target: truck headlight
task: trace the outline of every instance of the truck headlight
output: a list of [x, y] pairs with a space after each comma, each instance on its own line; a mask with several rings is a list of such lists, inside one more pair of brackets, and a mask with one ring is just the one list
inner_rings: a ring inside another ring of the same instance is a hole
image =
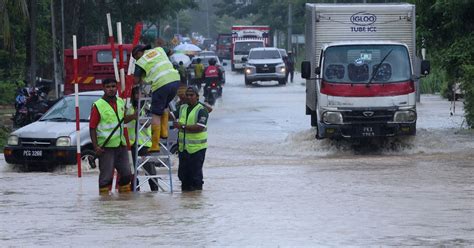
[[60, 147], [69, 146], [71, 145], [71, 141], [70, 137], [59, 137], [56, 142], [56, 146]]
[[343, 124], [343, 120], [342, 115], [340, 112], [336, 112], [329, 111], [325, 112], [324, 112], [322, 116], [323, 122], [327, 124]]
[[10, 135], [8, 138], [7, 144], [13, 146], [15, 146], [19, 144], [19, 140], [18, 136], [14, 135]]
[[281, 64], [276, 67], [276, 71], [279, 73], [284, 73], [286, 72], [286, 68], [285, 64]]
[[245, 73], [248, 74], [252, 74], [255, 70], [255, 68], [253, 67], [246, 67], [245, 69]]
[[416, 121], [417, 117], [416, 112], [409, 110], [405, 110], [407, 111], [399, 111], [395, 112], [394, 118], [394, 122], [401, 123], [412, 123]]

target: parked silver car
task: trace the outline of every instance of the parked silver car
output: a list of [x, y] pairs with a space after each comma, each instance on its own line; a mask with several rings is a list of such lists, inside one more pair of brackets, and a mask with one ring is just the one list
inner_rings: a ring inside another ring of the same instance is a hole
[[[76, 164], [76, 133], [75, 100], [74, 95], [69, 95], [64, 97], [49, 109], [39, 120], [12, 132], [4, 149], [4, 154], [6, 162], [10, 164], [31, 165], [59, 165]], [[91, 105], [103, 95], [103, 91], [91, 91], [79, 93], [80, 125], [80, 133], [81, 153], [83, 161], [87, 162], [90, 157], [95, 155], [89, 133], [89, 121]], [[172, 151], [177, 149], [177, 130], [173, 129], [169, 131], [168, 146]]]

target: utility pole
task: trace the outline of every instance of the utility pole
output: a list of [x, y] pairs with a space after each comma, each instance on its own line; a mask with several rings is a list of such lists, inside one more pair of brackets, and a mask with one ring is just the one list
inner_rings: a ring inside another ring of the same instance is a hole
[[292, 6], [291, 2], [289, 2], [288, 7], [288, 28], [287, 45], [287, 51], [291, 51], [292, 49]]
[[56, 45], [56, 34], [55, 19], [54, 0], [50, 0], [51, 14], [51, 20], [52, 36], [52, 40], [53, 60], [53, 66], [54, 70], [53, 72], [54, 76], [55, 92], [55, 97], [58, 98], [59, 96], [58, 91], [59, 93], [58, 87], [60, 80], [60, 74], [58, 66], [57, 52]]
[[[65, 31], [64, 12], [64, 0], [61, 0], [61, 27], [62, 41], [61, 58], [60, 56], [61, 66], [61, 82], [63, 86], [65, 83], [65, 63], [64, 59], [65, 41]], [[63, 94], [63, 87], [61, 87], [61, 92], [59, 93], [61, 97]]]
[[176, 32], [179, 36], [180, 29], [179, 31], [179, 10], [176, 14]]
[[37, 15], [37, 1], [35, 0], [31, 0], [30, 3], [30, 48], [29, 46], [30, 54], [30, 61], [29, 82], [31, 87], [35, 88], [36, 86], [36, 81], [37, 61], [36, 57], [37, 41], [37, 31], [36, 27]]
[[211, 37], [210, 36], [210, 30], [209, 15], [210, 14], [209, 11], [209, 0], [205, 0], [206, 2], [206, 6], [207, 12], [206, 17], [207, 33], [207, 38]]

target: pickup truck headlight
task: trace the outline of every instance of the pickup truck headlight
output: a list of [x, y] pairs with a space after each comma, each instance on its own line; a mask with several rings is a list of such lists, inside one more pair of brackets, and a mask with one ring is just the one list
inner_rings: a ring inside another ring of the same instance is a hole
[[336, 112], [329, 111], [325, 112], [324, 112], [322, 116], [323, 122], [327, 124], [343, 124], [343, 120], [342, 115], [340, 112]]
[[71, 141], [70, 137], [59, 137], [56, 142], [56, 146], [60, 147], [69, 146], [71, 145]]
[[276, 66], [276, 72], [281, 73], [286, 73], [286, 68], [285, 64], [280, 64]]
[[409, 110], [405, 110], [407, 111], [399, 111], [395, 112], [394, 118], [394, 122], [401, 123], [412, 123], [416, 121], [417, 117], [416, 112]]
[[245, 69], [245, 73], [248, 75], [249, 74], [255, 73], [256, 68], [253, 66], [251, 66], [247, 65]]
[[10, 135], [7, 142], [8, 145], [15, 146], [19, 144], [19, 140], [18, 136], [14, 135]]

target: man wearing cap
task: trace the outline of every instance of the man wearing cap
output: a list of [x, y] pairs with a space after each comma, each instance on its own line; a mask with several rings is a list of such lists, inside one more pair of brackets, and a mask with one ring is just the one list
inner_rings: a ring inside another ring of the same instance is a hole
[[135, 74], [134, 72], [135, 84], [146, 83], [151, 84], [152, 94], [152, 104], [151, 108], [152, 116], [152, 145], [149, 150], [149, 152], [160, 152], [160, 138], [164, 139], [168, 139], [168, 118], [169, 114], [168, 105], [176, 95], [179, 85], [180, 77], [178, 72], [173, 66], [163, 48], [159, 47], [151, 49], [151, 46], [137, 45], [132, 51], [132, 55], [136, 61]]
[[179, 145], [178, 149], [179, 153], [179, 160], [178, 177], [182, 183], [181, 190], [185, 191], [202, 190], [203, 180], [203, 174], [202, 170], [207, 146], [207, 126], [208, 112], [205, 106], [199, 103], [199, 90], [194, 86], [189, 86], [186, 90], [186, 101], [175, 114], [178, 120], [174, 122], [174, 126], [179, 129], [178, 137]]

